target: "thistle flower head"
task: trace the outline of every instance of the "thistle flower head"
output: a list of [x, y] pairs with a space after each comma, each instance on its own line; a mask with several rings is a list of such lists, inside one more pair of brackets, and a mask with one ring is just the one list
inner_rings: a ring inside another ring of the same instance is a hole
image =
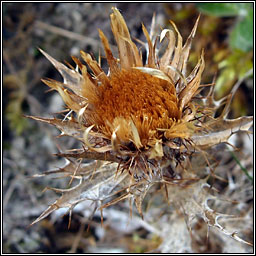
[[[174, 30], [163, 30], [160, 36], [160, 42], [166, 36], [170, 41], [165, 53], [161, 57], [157, 55], [156, 46], [157, 38], [153, 41], [145, 27], [141, 27], [147, 40], [148, 50], [147, 62], [143, 65], [142, 54], [131, 39], [129, 31], [123, 18], [118, 10], [114, 8], [111, 17], [111, 26], [118, 47], [119, 59], [113, 57], [108, 41], [103, 32], [99, 29], [99, 34], [103, 44], [109, 67], [109, 74], [105, 74], [99, 64], [88, 54], [81, 50], [81, 56], [91, 70], [91, 75], [87, 70], [86, 65], [82, 64], [77, 58], [72, 57], [80, 71], [69, 69], [43, 52], [61, 73], [64, 79], [64, 84], [44, 79], [45, 83], [59, 92], [69, 109], [75, 112], [81, 128], [85, 130], [84, 141], [90, 151], [113, 152], [117, 155], [123, 152], [137, 155], [139, 151], [148, 156], [152, 155], [162, 157], [164, 143], [171, 139], [188, 139], [196, 127], [190, 121], [195, 113], [191, 113], [190, 101], [197, 91], [199, 87], [204, 64], [203, 53], [193, 72], [186, 78], [186, 66], [192, 39], [196, 30], [198, 20], [184, 46], [182, 48], [182, 38], [173, 22]], [[94, 146], [90, 143], [94, 134], [102, 138], [101, 142]], [[175, 34], [178, 35], [177, 45], [175, 48]]]
[[[98, 200], [103, 200], [118, 191], [123, 191], [122, 195], [111, 202], [106, 203], [103, 208], [126, 198], [133, 199], [140, 214], [142, 215], [141, 203], [146, 194], [153, 185], [158, 183], [170, 186], [179, 184], [183, 186], [188, 185], [188, 180], [193, 181], [200, 179], [195, 170], [190, 170], [189, 157], [193, 152], [199, 152], [222, 142], [226, 142], [233, 133], [243, 130], [248, 130], [252, 122], [252, 117], [243, 117], [233, 120], [226, 119], [229, 105], [232, 95], [216, 103], [213, 97], [213, 85], [206, 97], [200, 96], [201, 84], [201, 78], [204, 68], [204, 54], [203, 50], [197, 64], [189, 75], [187, 72], [187, 64], [192, 41], [195, 35], [199, 19], [197, 19], [191, 33], [183, 45], [181, 36], [175, 24], [171, 21], [172, 29], [164, 29], [157, 38], [142, 25], [142, 29], [146, 39], [147, 59], [143, 64], [142, 53], [132, 40], [124, 19], [117, 9], [113, 7], [113, 12], [110, 16], [112, 30], [118, 49], [119, 56], [115, 57], [103, 32], [99, 29], [99, 35], [104, 48], [109, 70], [107, 74], [103, 71], [100, 64], [90, 54], [80, 51], [84, 62], [73, 56], [76, 68], [66, 66], [57, 61], [43, 51], [41, 51], [57, 69], [64, 79], [63, 83], [47, 79], [42, 80], [50, 87], [58, 91], [67, 106], [73, 113], [65, 120], [31, 117], [54, 125], [62, 131], [62, 135], [66, 135], [74, 137], [83, 143], [83, 147], [72, 153], [62, 153], [58, 155], [70, 158], [87, 158], [97, 160], [103, 160], [119, 163], [116, 167], [105, 176], [106, 172], [97, 173], [93, 179], [106, 182], [111, 188], [108, 193], [100, 194]], [[35, 222], [43, 218], [62, 205], [75, 205], [82, 194], [73, 197], [61, 198], [46, 210]], [[88, 181], [89, 174], [80, 165], [72, 164], [75, 170], [71, 175], [83, 178], [80, 185], [73, 190], [84, 189], [82, 183]], [[165, 37], [168, 41], [167, 47], [163, 52], [156, 46], [161, 44]], [[219, 118], [214, 117], [216, 109], [227, 104]], [[118, 178], [113, 181], [113, 176]]]

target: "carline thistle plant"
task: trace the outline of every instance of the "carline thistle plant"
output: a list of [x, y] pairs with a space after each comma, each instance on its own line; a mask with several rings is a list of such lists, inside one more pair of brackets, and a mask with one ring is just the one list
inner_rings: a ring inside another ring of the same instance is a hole
[[[146, 63], [143, 63], [142, 53], [133, 42], [123, 17], [117, 9], [113, 8], [110, 17], [112, 31], [118, 48], [118, 58], [113, 55], [108, 40], [100, 29], [99, 36], [102, 42], [109, 69], [107, 75], [102, 69], [100, 64], [90, 54], [80, 51], [84, 63], [76, 57], [72, 57], [77, 67], [60, 63], [42, 50], [40, 50], [62, 75], [63, 83], [50, 79], [41, 80], [60, 94], [69, 112], [64, 119], [35, 117], [30, 118], [54, 125], [61, 131], [61, 136], [70, 136], [81, 142], [81, 148], [57, 154], [67, 159], [66, 165], [58, 170], [50, 171], [44, 174], [61, 173], [79, 181], [78, 185], [65, 189], [51, 188], [62, 195], [39, 216], [32, 224], [36, 223], [60, 208], [68, 208], [71, 217], [72, 210], [80, 201], [92, 200], [100, 210], [126, 199], [130, 201], [130, 206], [135, 205], [139, 214], [143, 217], [143, 200], [148, 193], [162, 192], [167, 201], [180, 206], [187, 217], [188, 228], [194, 216], [199, 215], [210, 226], [218, 228], [235, 239], [246, 243], [233, 232], [229, 232], [222, 228], [218, 222], [219, 215], [208, 206], [208, 201], [211, 197], [206, 179], [215, 175], [206, 151], [221, 143], [226, 143], [231, 135], [240, 131], [248, 132], [253, 122], [253, 117], [242, 117], [230, 120], [227, 116], [234, 92], [219, 101], [214, 100], [214, 85], [210, 85], [209, 93], [204, 97], [200, 93], [205, 86], [201, 84], [201, 77], [205, 66], [203, 49], [197, 64], [189, 75], [187, 72], [187, 66], [192, 40], [195, 35], [199, 19], [197, 19], [191, 32], [184, 45], [181, 36], [175, 24], [171, 21], [172, 29], [163, 29], [159, 36], [154, 36], [153, 22], [150, 34], [144, 25], [141, 26], [146, 39], [145, 45], [147, 52]], [[190, 164], [194, 156], [204, 158], [208, 166], [203, 173]], [[216, 118], [215, 114], [219, 106], [224, 106], [222, 113]], [[164, 50], [160, 49], [164, 39], [168, 42]], [[96, 160], [89, 163], [83, 163], [83, 159]], [[191, 207], [191, 202], [196, 202], [197, 207]]]

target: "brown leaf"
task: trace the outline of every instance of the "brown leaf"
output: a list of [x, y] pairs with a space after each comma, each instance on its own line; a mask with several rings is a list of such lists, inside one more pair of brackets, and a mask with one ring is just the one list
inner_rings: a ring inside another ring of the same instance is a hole
[[241, 117], [236, 119], [228, 120], [222, 120], [222, 119], [206, 124], [210, 132], [207, 133], [201, 132], [192, 136], [191, 138], [193, 142], [196, 146], [205, 147], [216, 145], [220, 143], [227, 142], [229, 138], [231, 135], [240, 131], [248, 131], [248, 130], [252, 125], [253, 121], [253, 117], [249, 117]]
[[63, 64], [59, 62], [52, 57], [41, 49], [39, 49], [42, 54], [48, 59], [59, 72], [63, 78], [65, 86], [69, 88], [75, 93], [79, 95], [81, 95], [81, 84], [83, 81], [83, 77], [79, 73], [72, 69], [70, 69]]
[[[177, 45], [175, 48], [174, 55], [174, 56], [170, 64], [172, 67], [178, 69], [178, 67], [182, 50], [182, 38], [174, 22], [172, 21], [170, 21], [170, 22], [174, 28], [178, 36]], [[174, 82], [176, 82], [176, 74], [173, 70], [169, 69], [168, 73]]]
[[47, 118], [32, 116], [24, 116], [38, 121], [39, 121], [50, 124], [55, 126], [62, 132], [60, 136], [64, 136], [64, 135], [73, 137], [81, 141], [83, 141], [83, 130], [80, 124], [73, 120], [73, 119], [64, 121], [59, 119], [53, 118]]
[[85, 152], [73, 153], [59, 153], [55, 155], [60, 156], [68, 158], [74, 158], [78, 159], [82, 158], [87, 159], [98, 160], [114, 162], [120, 163], [120, 159], [118, 158], [110, 152], [97, 152], [83, 151]]
[[87, 176], [80, 179], [80, 183], [74, 187], [69, 189], [51, 189], [57, 192], [61, 192], [62, 194], [60, 198], [59, 198], [40, 215], [31, 225], [35, 224], [46, 217], [51, 213], [56, 210], [60, 208], [67, 208], [71, 210], [80, 202], [85, 200], [100, 201], [107, 199], [112, 196], [116, 194], [120, 189], [120, 187], [126, 186], [122, 183], [127, 183], [126, 179], [128, 175], [129, 176], [127, 172], [121, 173], [116, 173], [117, 164], [113, 164], [109, 165], [105, 165], [95, 171], [92, 180]]
[[118, 8], [112, 8], [113, 12], [110, 16], [111, 20], [111, 25], [112, 31], [116, 41], [118, 47], [119, 55], [121, 66], [121, 68], [129, 69], [130, 67], [137, 66], [142, 66], [142, 62], [137, 48], [135, 44], [131, 41], [130, 34], [125, 21], [120, 13], [117, 9]]
[[199, 61], [197, 66], [199, 67], [195, 76], [180, 93], [179, 96], [179, 107], [182, 111], [186, 105], [192, 98], [194, 96], [198, 89], [200, 84], [202, 72], [203, 72], [205, 64], [203, 54], [204, 56], [204, 54], [203, 50]]
[[110, 48], [109, 43], [106, 37], [103, 32], [99, 29], [99, 35], [101, 40], [104, 47], [105, 52], [107, 59], [110, 70], [111, 73], [117, 72], [115, 71], [119, 70], [119, 68], [117, 62], [117, 61], [113, 56], [112, 52]]
[[167, 65], [169, 65], [171, 60], [172, 55], [175, 47], [175, 42], [176, 40], [175, 35], [173, 31], [168, 29], [164, 29], [161, 33], [160, 38], [160, 43], [163, 39], [163, 38], [167, 36], [169, 41], [167, 48], [165, 51], [164, 55], [161, 57], [159, 65], [161, 70], [165, 72], [167, 71]]

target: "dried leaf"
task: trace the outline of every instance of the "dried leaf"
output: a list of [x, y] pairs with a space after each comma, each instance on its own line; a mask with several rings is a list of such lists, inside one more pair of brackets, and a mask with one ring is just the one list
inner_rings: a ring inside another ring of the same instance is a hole
[[146, 67], [134, 67], [134, 69], [137, 69], [144, 73], [149, 74], [155, 77], [168, 81], [168, 82], [173, 84], [173, 82], [171, 80], [165, 73], [158, 69]]
[[105, 165], [101, 168], [95, 171], [93, 179], [89, 179], [89, 177], [84, 177], [80, 179], [80, 183], [74, 187], [69, 189], [63, 189], [58, 191], [62, 192], [62, 196], [58, 199], [41, 214], [31, 225], [35, 224], [46, 217], [51, 213], [56, 210], [60, 208], [68, 208], [71, 210], [80, 202], [85, 200], [100, 201], [104, 200], [116, 194], [117, 191], [119, 191], [121, 186], [129, 176], [127, 172], [121, 173], [116, 173], [117, 164], [112, 164], [110, 165]]
[[133, 121], [130, 121], [131, 131], [133, 136], [133, 140], [132, 140], [135, 145], [137, 148], [141, 148], [142, 146], [142, 145], [138, 131]]
[[202, 52], [198, 65], [199, 66], [199, 70], [197, 72], [195, 76], [181, 92], [180, 91], [179, 98], [179, 108], [182, 110], [195, 94], [197, 91], [199, 87], [201, 80], [201, 76], [204, 69], [205, 64], [203, 54], [204, 56], [204, 52]]
[[[130, 67], [137, 66], [142, 66], [142, 63], [140, 58], [139, 55], [137, 47], [135, 46], [130, 37], [130, 34], [123, 17], [117, 9], [118, 8], [112, 8], [113, 12], [110, 16], [111, 20], [111, 25], [112, 31], [116, 41], [118, 47], [119, 55], [121, 66], [121, 68], [129, 69]], [[129, 43], [126, 42], [129, 41]]]
[[147, 62], [148, 60], [147, 66], [151, 68], [155, 68], [156, 67], [155, 60], [155, 53], [150, 37], [148, 32], [145, 26], [142, 23], [142, 28], [143, 32], [146, 37], [148, 45], [148, 53]]
[[166, 50], [165, 51], [164, 55], [161, 57], [159, 65], [161, 70], [163, 70], [165, 73], [167, 70], [167, 65], [169, 65], [171, 61], [171, 59], [175, 46], [175, 42], [176, 40], [175, 35], [173, 31], [168, 29], [163, 29], [160, 35], [160, 42], [162, 42], [163, 38], [166, 37], [166, 36], [168, 32], [168, 38], [169, 42]]
[[248, 131], [248, 130], [252, 125], [253, 121], [253, 117], [241, 117], [236, 119], [230, 120], [223, 120], [221, 119], [208, 125], [210, 132], [206, 133], [200, 133], [192, 136], [191, 139], [196, 146], [205, 147], [209, 147], [220, 143], [227, 142], [229, 138], [231, 135], [240, 131]]
[[99, 28], [99, 35], [101, 39], [102, 43], [104, 47], [105, 52], [107, 59], [111, 74], [112, 73], [113, 73], [117, 71], [118, 69], [119, 71], [118, 63], [117, 65], [117, 60], [114, 58], [111, 50], [107, 39], [102, 31]]
[[200, 17], [200, 15], [199, 15], [193, 28], [184, 46], [183, 45], [182, 53], [180, 58], [181, 60], [177, 69], [181, 71], [183, 75], [186, 75], [186, 68], [189, 55], [192, 42], [193, 39], [195, 35], [197, 28]]
[[155, 145], [150, 152], [150, 154], [149, 159], [160, 158], [162, 158], [164, 156], [163, 151], [163, 147], [161, 142], [159, 141], [158, 140], [155, 144]]
[[90, 54], [86, 53], [85, 52], [81, 50], [80, 52], [81, 56], [88, 65], [92, 70], [94, 74], [97, 78], [100, 81], [104, 84], [109, 84], [109, 79], [102, 69], [101, 68], [97, 62], [98, 61], [93, 60]]
[[[170, 64], [170, 66], [171, 66], [177, 69], [179, 64], [181, 54], [182, 50], [182, 38], [174, 22], [172, 21], [170, 21], [170, 22], [174, 28], [178, 36], [177, 45], [175, 48], [174, 55], [174, 56]], [[172, 81], [176, 82], [176, 75], [174, 71], [170, 70], [169, 69], [168, 74], [174, 80]]]
[[26, 117], [39, 121], [50, 124], [55, 126], [62, 132], [60, 136], [70, 136], [75, 138], [81, 141], [83, 141], [83, 129], [80, 124], [72, 119], [67, 121], [67, 120], [64, 121], [59, 119], [53, 118], [47, 118], [32, 116], [26, 116]]
[[63, 64], [59, 62], [52, 57], [41, 49], [39, 49], [40, 51], [53, 65], [60, 73], [62, 76], [64, 81], [62, 82], [64, 83], [66, 87], [70, 88], [73, 92], [79, 95], [80, 93], [81, 95], [81, 83], [83, 83], [83, 78], [79, 73], [72, 69], [70, 69]]
[[60, 156], [68, 158], [85, 159], [99, 160], [106, 161], [115, 162], [119, 163], [120, 162], [120, 158], [117, 157], [110, 152], [91, 152], [87, 150], [86, 151], [74, 153], [59, 153], [55, 155]]
[[92, 151], [99, 152], [99, 153], [103, 153], [111, 150], [112, 148], [112, 146], [110, 145], [105, 146], [96, 148], [95, 146], [90, 143], [88, 139], [89, 135], [90, 132], [95, 125], [91, 125], [90, 127], [86, 128], [86, 130], [84, 132], [84, 137], [83, 135], [84, 141], [84, 142], [88, 148]]
[[50, 87], [58, 91], [63, 100], [67, 106], [71, 109], [76, 112], [80, 112], [79, 111], [83, 102], [87, 102], [79, 96], [69, 91], [62, 86], [62, 85], [63, 84], [53, 80], [48, 80], [42, 79], [43, 82]]

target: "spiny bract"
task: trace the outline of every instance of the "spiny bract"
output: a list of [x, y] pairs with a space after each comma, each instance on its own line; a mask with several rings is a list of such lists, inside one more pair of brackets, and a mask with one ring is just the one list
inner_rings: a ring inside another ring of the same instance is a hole
[[[78, 58], [73, 57], [76, 67], [66, 66], [57, 61], [42, 50], [41, 51], [60, 73], [64, 79], [63, 83], [48, 79], [42, 81], [50, 87], [58, 91], [70, 111], [64, 120], [35, 117], [30, 118], [55, 125], [61, 131], [61, 135], [72, 136], [83, 144], [81, 149], [77, 149], [70, 153], [63, 153], [57, 154], [68, 159], [77, 158], [68, 162], [66, 166], [55, 172], [63, 172], [73, 178], [79, 179], [81, 183], [70, 189], [53, 189], [58, 192], [62, 192], [62, 196], [44, 212], [32, 223], [36, 223], [58, 208], [68, 207], [71, 213], [74, 206], [84, 200], [91, 200], [95, 202], [105, 202], [101, 209], [125, 199], [135, 203], [138, 211], [142, 217], [142, 202], [147, 192], [151, 193], [153, 185], [159, 188], [160, 184], [169, 201], [179, 202], [181, 206], [186, 208], [187, 202], [194, 196], [193, 191], [205, 196], [198, 204], [201, 208], [194, 214], [200, 214], [209, 225], [218, 227], [217, 214], [209, 210], [207, 203], [208, 197], [203, 191], [207, 185], [206, 180], [209, 174], [205, 171], [204, 175], [190, 165], [190, 157], [197, 153], [202, 153], [208, 148], [220, 143], [226, 142], [231, 135], [239, 131], [247, 131], [252, 124], [252, 117], [243, 117], [232, 120], [226, 119], [232, 94], [217, 102], [213, 97], [213, 85], [209, 91], [208, 95], [204, 97], [199, 94], [201, 89], [201, 77], [205, 67], [203, 50], [198, 62], [190, 74], [186, 72], [187, 63], [192, 41], [198, 25], [198, 18], [191, 33], [183, 46], [181, 35], [175, 25], [171, 20], [172, 29], [165, 29], [157, 36], [150, 32], [142, 24], [142, 29], [147, 41], [145, 45], [147, 50], [147, 58], [144, 64], [142, 58], [142, 53], [131, 39], [129, 31], [121, 14], [117, 9], [113, 7], [113, 12], [110, 16], [111, 26], [118, 49], [119, 57], [114, 57], [110, 48], [108, 41], [103, 32], [99, 29], [99, 35], [102, 42], [109, 67], [108, 74], [104, 73], [99, 63], [92, 58], [88, 53], [81, 51], [81, 56], [87, 65], [83, 64]], [[162, 42], [165, 38], [169, 40], [164, 52], [156, 47], [158, 41]], [[95, 168], [95, 162], [91, 164], [81, 163], [84, 158], [98, 161], [99, 168]], [[225, 105], [223, 112], [219, 117], [215, 119], [215, 112], [221, 105]], [[240, 240], [234, 233], [231, 237]], [[104, 161], [113, 163], [105, 166]], [[112, 201], [108, 199], [119, 194]], [[158, 56], [159, 51], [164, 54]], [[91, 69], [89, 73], [87, 67]]]

